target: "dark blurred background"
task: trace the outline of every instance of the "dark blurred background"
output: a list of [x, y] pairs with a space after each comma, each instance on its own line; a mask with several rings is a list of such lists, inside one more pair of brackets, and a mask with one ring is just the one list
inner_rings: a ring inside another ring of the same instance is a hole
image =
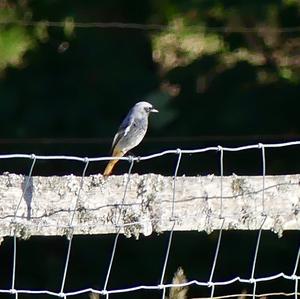
[[[115, 0], [89, 1], [69, 0], [31, 0], [8, 1], [0, 0], [0, 153], [31, 153], [47, 155], [61, 154], [94, 157], [109, 155], [111, 141], [121, 121], [133, 104], [140, 100], [147, 100], [160, 110], [160, 114], [151, 116], [147, 138], [132, 152], [138, 156], [177, 148], [190, 149], [211, 146], [236, 146], [264, 142], [282, 142], [300, 139], [299, 107], [300, 73], [300, 2], [296, 0], [188, 0], [184, 1], [160, 0], [129, 1]], [[59, 284], [67, 244], [63, 238], [32, 238], [28, 241], [19, 241], [21, 249], [16, 286], [24, 288], [56, 288]], [[116, 271], [111, 287], [141, 284], [140, 280], [129, 280], [131, 271], [133, 276], [143, 272], [144, 284], [158, 283], [168, 235], [164, 234], [139, 241], [125, 240], [116, 265], [124, 263], [122, 270]], [[114, 236], [99, 236], [94, 238], [79, 237], [74, 240], [75, 245], [67, 287], [71, 289], [93, 286], [101, 289]], [[190, 279], [207, 279], [217, 235], [200, 233], [178, 234], [178, 240], [167, 276], [170, 280], [178, 265], [182, 265]], [[255, 243], [248, 244], [245, 240], [255, 239], [255, 233], [232, 232], [224, 234], [224, 252], [238, 250], [236, 254], [223, 255], [223, 266], [216, 272], [216, 280], [244, 274], [248, 276]], [[299, 232], [286, 232], [281, 240], [271, 233], [266, 233], [266, 242], [261, 252], [270, 258], [261, 269], [262, 276], [271, 272], [292, 271], [291, 264], [295, 259]], [[262, 174], [262, 159], [260, 150], [251, 150], [224, 154], [224, 174], [257, 175]], [[300, 172], [299, 146], [266, 150], [267, 174], [291, 174]], [[178, 175], [205, 175], [220, 172], [218, 151], [183, 157]], [[58, 161], [37, 161], [32, 175], [46, 175], [81, 174], [83, 167], [81, 163]], [[137, 163], [133, 172], [173, 175], [177, 156], [165, 156], [158, 159]], [[1, 288], [9, 287], [11, 259], [11, 240], [7, 239], [0, 247], [1, 264], [5, 266]], [[31, 161], [23, 160], [0, 160], [1, 172], [28, 173]], [[90, 163], [87, 175], [104, 171], [104, 162]], [[121, 174], [128, 170], [128, 162], [120, 162], [114, 173]], [[151, 298], [161, 296], [156, 292], [144, 292], [136, 296]], [[192, 295], [201, 296], [209, 291], [195, 288]], [[144, 263], [150, 263], [149, 268], [133, 261], [138, 255]], [[274, 284], [283, 290], [284, 282]], [[103, 264], [95, 264], [100, 255]], [[28, 266], [37, 274], [27, 273]], [[225, 274], [232, 268], [232, 275]], [[240, 285], [236, 290], [247, 288]], [[127, 299], [134, 294], [124, 295]]]

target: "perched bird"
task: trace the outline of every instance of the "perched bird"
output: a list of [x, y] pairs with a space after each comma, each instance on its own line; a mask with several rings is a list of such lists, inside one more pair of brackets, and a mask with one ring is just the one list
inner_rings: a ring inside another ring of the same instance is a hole
[[[112, 157], [121, 157], [125, 155], [129, 151], [140, 143], [144, 137], [146, 133], [148, 125], [148, 119], [150, 112], [158, 112], [150, 103], [142, 101], [135, 104], [129, 112], [126, 117], [121, 124], [113, 140], [112, 145]], [[113, 168], [118, 161], [118, 159], [113, 159], [115, 160], [110, 160], [105, 169], [103, 175], [106, 176], [111, 175]]]

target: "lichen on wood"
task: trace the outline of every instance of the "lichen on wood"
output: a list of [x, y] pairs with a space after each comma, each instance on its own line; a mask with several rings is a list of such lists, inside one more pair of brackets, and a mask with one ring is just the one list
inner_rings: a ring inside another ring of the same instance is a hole
[[176, 177], [176, 183], [174, 191], [174, 178], [154, 174], [111, 176], [106, 178], [101, 175], [93, 175], [82, 178], [73, 175], [44, 177], [36, 176], [30, 178], [20, 175], [6, 173], [0, 176], [0, 237], [16, 235], [25, 239], [33, 235], [47, 236], [52, 235], [84, 234], [86, 235], [115, 233], [119, 231], [129, 237], [133, 235], [137, 238], [141, 233], [147, 236], [154, 232], [159, 233], [171, 230], [174, 224], [174, 231], [205, 231], [209, 233], [214, 230], [220, 229], [221, 225], [224, 230], [252, 230], [259, 229], [263, 223], [262, 229], [271, 230], [281, 235], [284, 230], [293, 230], [300, 229], [300, 175], [265, 176], [265, 190], [263, 190], [263, 176], [238, 176], [234, 175], [221, 178], [215, 175], [192, 177]]

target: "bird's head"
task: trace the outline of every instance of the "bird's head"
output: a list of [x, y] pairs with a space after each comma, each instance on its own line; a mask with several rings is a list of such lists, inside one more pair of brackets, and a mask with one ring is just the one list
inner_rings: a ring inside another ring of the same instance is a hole
[[156, 112], [154, 113], [160, 112], [152, 106], [153, 105], [148, 102], [142, 101], [143, 102], [139, 102], [134, 106], [139, 110], [145, 112], [148, 114], [150, 114], [152, 112]]

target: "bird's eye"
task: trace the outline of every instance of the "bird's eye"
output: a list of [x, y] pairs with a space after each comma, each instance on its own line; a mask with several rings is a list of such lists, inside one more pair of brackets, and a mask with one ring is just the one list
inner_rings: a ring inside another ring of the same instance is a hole
[[152, 110], [151, 109], [150, 107], [146, 107], [144, 108], [147, 113], [148, 113]]

